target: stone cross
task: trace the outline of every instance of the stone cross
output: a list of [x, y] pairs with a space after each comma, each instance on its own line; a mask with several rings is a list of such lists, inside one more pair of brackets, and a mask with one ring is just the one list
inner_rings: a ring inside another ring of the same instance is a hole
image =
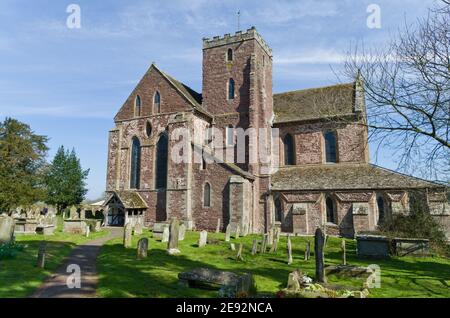
[[230, 241], [231, 233], [231, 224], [228, 224], [226, 228], [225, 239], [226, 242], [229, 242]]
[[288, 265], [292, 264], [293, 260], [292, 255], [292, 247], [291, 238], [290, 234], [288, 234], [287, 241], [287, 245], [288, 261]]
[[240, 226], [241, 225], [237, 224], [236, 228], [235, 237], [234, 235], [235, 239], [238, 239], [240, 236]]
[[324, 250], [325, 236], [323, 232], [320, 228], [317, 228], [315, 232], [315, 242], [314, 246], [315, 252], [315, 263], [316, 267], [315, 274], [315, 278], [317, 282], [322, 282], [322, 283], [326, 282], [324, 266]]
[[203, 247], [206, 246], [207, 242], [207, 236], [208, 232], [204, 230], [200, 232], [200, 235], [198, 245], [199, 247]]
[[240, 242], [238, 252], [236, 258], [238, 259], [236, 260], [242, 261], [244, 260], [242, 256], [243, 246], [242, 242], [241, 244]]
[[255, 255], [257, 254], [258, 242], [255, 238], [253, 241], [252, 249], [251, 254], [251, 255]]
[[132, 227], [131, 223], [127, 223], [124, 228], [124, 232], [123, 243], [124, 247], [127, 248], [131, 247], [132, 243]]
[[142, 259], [147, 258], [148, 250], [148, 238], [140, 238], [137, 244], [137, 259]]
[[306, 246], [304, 256], [304, 260], [307, 261], [309, 260], [310, 256], [310, 243], [309, 240], [306, 244]]
[[37, 259], [37, 267], [40, 268], [45, 268], [46, 247], [46, 242], [41, 242], [41, 243], [39, 247]]
[[220, 232], [221, 222], [220, 218], [218, 218], [217, 221], [216, 233], [219, 233]]
[[179, 234], [179, 223], [178, 219], [174, 218], [171, 222], [170, 227], [169, 240], [167, 249], [168, 249], [169, 254], [176, 254], [180, 253], [179, 248], [178, 250]]
[[179, 241], [183, 241], [185, 238], [186, 227], [185, 226], [183, 222], [179, 227], [179, 234], [178, 239]]
[[341, 243], [342, 257], [342, 263], [344, 266], [347, 265], [346, 258], [346, 244], [345, 239], [342, 239]]
[[170, 234], [170, 230], [168, 226], [164, 226], [162, 238], [162, 242], [165, 243], [167, 243], [169, 240]]

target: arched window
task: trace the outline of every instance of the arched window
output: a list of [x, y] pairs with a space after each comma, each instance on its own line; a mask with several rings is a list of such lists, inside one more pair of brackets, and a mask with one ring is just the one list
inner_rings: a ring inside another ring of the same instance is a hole
[[232, 60], [233, 62], [233, 51], [230, 47], [230, 49], [228, 49], [227, 54], [227, 61], [231, 62]]
[[283, 141], [284, 147], [284, 164], [287, 165], [294, 165], [295, 163], [295, 159], [294, 142], [293, 137], [289, 134], [288, 134], [284, 137]]
[[385, 218], [385, 205], [384, 200], [382, 196], [379, 196], [377, 199], [378, 213], [379, 217], [378, 218], [378, 223], [382, 223]]
[[275, 202], [275, 221], [277, 222], [281, 222], [282, 220], [282, 207], [281, 200], [278, 198], [276, 198], [274, 204]]
[[326, 212], [327, 222], [330, 223], [336, 223], [335, 214], [334, 202], [333, 201], [329, 196], [326, 200]]
[[130, 185], [131, 190], [132, 189], [139, 189], [140, 187], [140, 171], [141, 151], [139, 139], [135, 136], [132, 140], [131, 161]]
[[334, 132], [327, 132], [324, 137], [325, 141], [326, 163], [336, 163], [337, 161], [336, 142], [336, 136]]
[[230, 78], [228, 84], [228, 98], [229, 100], [233, 100], [235, 95], [235, 84], [234, 80]]
[[203, 196], [204, 194], [203, 201], [204, 207], [210, 207], [211, 205], [211, 187], [209, 183], [205, 183], [204, 188]]
[[227, 146], [233, 146], [234, 144], [234, 127], [231, 125], [229, 125], [226, 129], [226, 142]]
[[165, 189], [167, 186], [167, 179], [168, 157], [168, 139], [167, 134], [163, 133], [160, 137], [156, 149], [156, 176], [155, 189]]
[[154, 113], [159, 114], [161, 111], [161, 103], [160, 98], [161, 100], [160, 93], [157, 91], [154, 96]]
[[146, 125], [146, 136], [149, 137], [151, 136], [152, 130], [152, 126], [150, 122], [147, 122]]
[[139, 95], [137, 95], [135, 99], [135, 116], [141, 116], [141, 99]]

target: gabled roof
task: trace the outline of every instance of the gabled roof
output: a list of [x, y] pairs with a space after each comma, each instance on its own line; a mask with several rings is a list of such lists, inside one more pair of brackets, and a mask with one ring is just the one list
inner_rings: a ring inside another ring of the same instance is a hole
[[131, 191], [124, 190], [120, 191], [113, 191], [105, 201], [104, 206], [108, 205], [111, 200], [115, 197], [122, 203], [125, 209], [147, 209], [148, 207], [144, 200], [143, 199], [138, 192], [134, 191]]
[[274, 94], [273, 98], [275, 118], [275, 123], [279, 123], [317, 119], [330, 117], [355, 115], [355, 88], [356, 82], [349, 83], [310, 89], [292, 91], [278, 94]]
[[272, 177], [272, 190], [337, 190], [392, 189], [431, 188], [443, 188], [443, 185], [399, 173], [371, 164], [348, 164], [343, 163], [337, 164], [308, 165], [287, 167], [280, 168]]

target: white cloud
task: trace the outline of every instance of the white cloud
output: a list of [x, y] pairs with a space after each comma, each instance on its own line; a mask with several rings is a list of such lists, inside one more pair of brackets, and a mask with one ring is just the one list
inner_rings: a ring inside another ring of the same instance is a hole
[[345, 59], [346, 55], [344, 53], [340, 53], [335, 50], [331, 49], [324, 49], [320, 48], [316, 49], [312, 48], [306, 51], [300, 51], [296, 53], [286, 52], [288, 53], [281, 53], [274, 56], [274, 64], [277, 65], [306, 64], [338, 64], [342, 63]]

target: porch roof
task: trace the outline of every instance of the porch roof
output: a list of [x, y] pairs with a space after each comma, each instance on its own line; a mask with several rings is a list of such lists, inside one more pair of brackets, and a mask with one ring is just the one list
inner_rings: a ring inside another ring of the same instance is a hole
[[115, 191], [111, 192], [109, 196], [105, 201], [104, 206], [108, 205], [111, 200], [115, 197], [122, 203], [125, 209], [147, 209], [148, 207], [146, 203], [137, 191], [123, 190], [121, 191]]

